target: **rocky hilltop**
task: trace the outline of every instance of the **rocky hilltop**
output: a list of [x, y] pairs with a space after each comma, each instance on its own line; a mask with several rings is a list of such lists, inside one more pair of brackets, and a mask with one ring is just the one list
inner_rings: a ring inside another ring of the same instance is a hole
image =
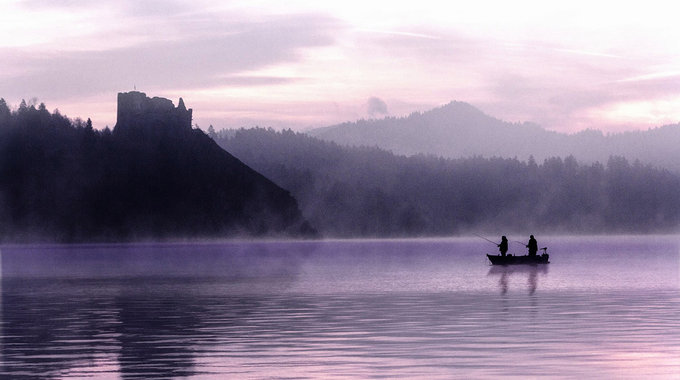
[[148, 97], [139, 91], [118, 94], [118, 120], [113, 132], [93, 130], [90, 122], [72, 121], [56, 112], [50, 113], [43, 104], [37, 107], [24, 104], [12, 112], [0, 99], [0, 236], [3, 241], [29, 242], [40, 241], [60, 241], [64, 242], [215, 238], [239, 235], [254, 236], [274, 235], [281, 236], [313, 235], [315, 231], [303, 219], [296, 201], [290, 194], [222, 149], [200, 130], [191, 128], [192, 111], [186, 108], [182, 99], [176, 108], [169, 99]]

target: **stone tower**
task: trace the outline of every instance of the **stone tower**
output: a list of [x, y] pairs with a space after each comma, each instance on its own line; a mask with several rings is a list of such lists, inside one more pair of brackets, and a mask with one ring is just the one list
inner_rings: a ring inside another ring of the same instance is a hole
[[170, 129], [176, 131], [187, 130], [191, 130], [192, 116], [192, 109], [187, 109], [181, 97], [177, 107], [174, 106], [171, 100], [159, 97], [149, 98], [144, 92], [132, 91], [125, 93], [118, 93], [117, 106], [117, 121], [114, 130], [118, 133], [123, 132], [127, 132], [138, 129], [145, 130], [161, 128]]

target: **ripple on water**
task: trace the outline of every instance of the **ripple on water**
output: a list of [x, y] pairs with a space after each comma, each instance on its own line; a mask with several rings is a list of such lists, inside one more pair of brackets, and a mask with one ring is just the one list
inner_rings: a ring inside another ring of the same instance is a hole
[[[454, 377], [477, 378], [669, 378], [680, 372], [680, 337], [677, 245], [667, 257], [675, 265], [662, 268], [655, 262], [646, 267], [644, 262], [634, 258], [636, 282], [617, 285], [617, 279], [631, 272], [627, 265], [617, 264], [613, 269], [594, 259], [586, 270], [576, 264], [578, 254], [597, 255], [578, 245], [572, 258], [548, 268], [491, 269], [471, 256], [452, 256], [454, 249], [475, 250], [474, 243], [430, 244], [423, 241], [423, 257], [399, 257], [398, 244], [390, 243], [380, 252], [380, 243], [370, 242], [373, 257], [361, 258], [361, 244], [352, 245], [353, 253], [343, 244], [306, 252], [295, 259], [296, 265], [275, 267], [286, 273], [268, 271], [258, 276], [253, 268], [223, 276], [171, 271], [165, 277], [157, 271], [148, 276], [94, 275], [71, 278], [51, 278], [43, 267], [29, 275], [3, 277], [1, 290], [0, 349], [0, 376], [10, 378], [225, 378], [409, 378], [448, 379]], [[229, 248], [214, 248], [208, 259], [215, 268], [229, 265]], [[265, 261], [295, 249], [294, 243], [267, 247]], [[409, 245], [408, 254], [418, 253], [418, 241]], [[239, 247], [239, 265], [245, 265], [242, 254], [248, 247]], [[386, 255], [395, 255], [385, 265], [380, 264]], [[127, 268], [135, 260], [123, 257]], [[182, 255], [169, 252], [174, 260]]]

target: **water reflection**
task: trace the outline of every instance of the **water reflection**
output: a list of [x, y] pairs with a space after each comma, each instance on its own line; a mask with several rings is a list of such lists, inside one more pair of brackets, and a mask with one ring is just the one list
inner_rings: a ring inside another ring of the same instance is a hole
[[[142, 281], [113, 279], [101, 281], [58, 281], [43, 279], [2, 279], [3, 338], [0, 355], [3, 359], [0, 369], [0, 377], [24, 373], [41, 378], [101, 374], [105, 371], [116, 372], [126, 379], [176, 378], [195, 375], [195, 347], [207, 337], [204, 332], [206, 309], [205, 300], [175, 289], [165, 280]], [[186, 286], [202, 286], [194, 281], [187, 281]]]
[[204, 300], [218, 294], [270, 293], [287, 289], [297, 280], [301, 260], [315, 250], [315, 244], [300, 243], [294, 252], [286, 252], [285, 245], [254, 243], [246, 244], [198, 245], [73, 246], [15, 248], [0, 257], [0, 378], [26, 374], [30, 377], [53, 378], [88, 376], [115, 373], [126, 379], [174, 378], [195, 376], [201, 372], [196, 369], [196, 346], [206, 337], [204, 318], [211, 303]]
[[1, 347], [4, 347], [4, 339], [5, 335], [3, 329], [4, 324], [3, 301], [3, 289], [2, 282], [3, 284], [2, 267], [2, 250], [0, 250], [0, 363], [4, 367], [5, 361], [3, 351]]
[[[94, 361], [100, 353], [96, 348], [108, 345], [107, 334], [96, 327], [102, 323], [102, 315], [94, 311], [102, 308], [97, 300], [80, 298], [76, 301], [73, 297], [57, 296], [54, 289], [61, 286], [53, 281], [32, 281], [28, 284], [18, 280], [10, 280], [2, 278], [3, 337], [2, 348], [3, 365], [1, 374], [28, 373], [46, 378], [54, 378], [67, 371], [80, 361]], [[91, 348], [83, 351], [82, 346], [87, 346]]]
[[[502, 378], [572, 377], [582, 378], [673, 378], [680, 370], [680, 337], [677, 245], [668, 250], [651, 247], [645, 260], [639, 260], [640, 251], [563, 255], [558, 265], [487, 267], [477, 255], [464, 256], [476, 248], [442, 244], [440, 250], [433, 250], [433, 242], [385, 243], [327, 243], [317, 252], [306, 243], [283, 245], [244, 244], [188, 249], [135, 250], [124, 247], [117, 252], [17, 251], [5, 258], [0, 285], [0, 378], [122, 378], [127, 379], [322, 378], [362, 379], [376, 377], [399, 379]], [[584, 267], [583, 257], [603, 258]], [[612, 270], [609, 259], [615, 254], [620, 265]]]
[[134, 297], [121, 297], [115, 300], [115, 307], [119, 322], [114, 329], [120, 349], [118, 359], [123, 378], [165, 378], [190, 376], [194, 374], [194, 357], [193, 344], [201, 338], [200, 329], [202, 325], [201, 315], [205, 314], [190, 301], [171, 295], [166, 295], [162, 298]]
[[526, 285], [529, 294], [534, 294], [538, 287], [538, 281], [539, 275], [546, 276], [549, 270], [547, 265], [515, 265], [501, 266], [497, 265], [491, 267], [486, 276], [499, 277], [498, 286], [502, 294], [506, 294], [510, 288], [510, 277], [526, 277], [527, 279]]

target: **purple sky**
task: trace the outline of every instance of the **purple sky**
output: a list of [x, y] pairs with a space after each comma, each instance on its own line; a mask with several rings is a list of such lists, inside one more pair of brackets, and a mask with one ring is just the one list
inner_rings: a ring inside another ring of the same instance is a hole
[[471, 103], [491, 115], [512, 122], [531, 121], [556, 131], [569, 132], [590, 128], [612, 131], [646, 128], [680, 122], [680, 22], [673, 2], [568, 1], [558, 5], [543, 1], [415, 1], [406, 5], [392, 1], [231, 1], [48, 0], [10, 1], [0, 2], [0, 95], [13, 105], [35, 98], [71, 117], [92, 118], [95, 127], [114, 126], [116, 93], [136, 89], [177, 102], [180, 95], [194, 111], [195, 123], [205, 130], [212, 123], [216, 128], [262, 126], [283, 127], [301, 130], [362, 118], [405, 115], [457, 100]]

